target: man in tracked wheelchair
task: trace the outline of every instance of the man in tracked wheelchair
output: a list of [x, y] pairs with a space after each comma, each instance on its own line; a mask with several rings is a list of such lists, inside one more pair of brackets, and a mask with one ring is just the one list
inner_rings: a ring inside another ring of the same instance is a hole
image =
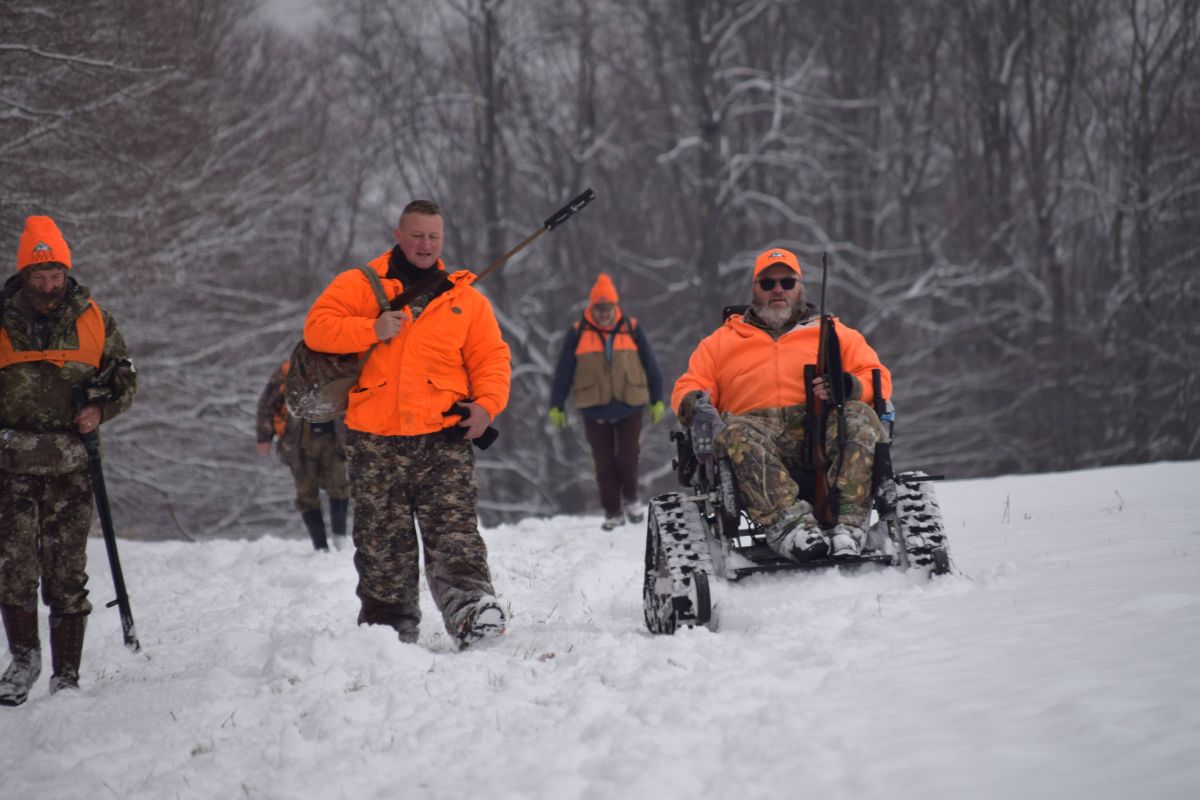
[[[891, 396], [891, 376], [862, 334], [834, 318], [833, 325], [840, 345], [846, 401], [844, 445], [839, 448], [836, 413], [827, 418], [828, 483], [837, 498], [836, 524], [827, 530], [820, 525], [809, 500], [801, 498], [794, 472], [801, 469], [806, 436], [807, 398], [803, 367], [818, 362], [820, 315], [815, 306], [806, 302], [800, 262], [793, 252], [775, 247], [759, 254], [753, 268], [750, 305], [744, 314], [732, 314], [719, 329], [702, 340], [690, 358], [688, 368], [675, 384], [671, 400], [681, 424], [690, 428], [697, 456], [727, 458], [732, 465], [743, 510], [753, 522], [763, 527], [767, 544], [778, 554], [799, 563], [825, 557], [846, 558], [861, 554], [871, 505], [872, 473], [877, 442], [888, 442], [888, 432], [873, 409], [872, 370], [880, 369], [882, 396]], [[813, 395], [828, 403], [832, 378], [825, 374], [812, 380]]]

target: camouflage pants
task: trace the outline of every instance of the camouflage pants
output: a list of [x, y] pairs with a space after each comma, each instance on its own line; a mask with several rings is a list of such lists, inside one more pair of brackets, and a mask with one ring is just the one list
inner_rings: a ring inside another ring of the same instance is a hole
[[478, 531], [476, 506], [478, 495], [471, 442], [464, 440], [452, 441], [440, 433], [417, 436], [380, 436], [350, 430], [346, 438], [355, 521], [353, 535], [356, 551], [354, 559], [359, 578], [357, 592], [361, 602], [359, 623], [389, 625], [401, 632], [415, 632], [419, 622], [419, 548], [424, 550], [427, 583], [448, 631], [453, 634], [453, 619], [463, 608], [485, 594], [493, 594], [485, 544]]
[[345, 457], [338, 452], [334, 436], [330, 433], [309, 436], [297, 457], [290, 465], [296, 489], [296, 509], [302, 513], [321, 508], [319, 490], [324, 490], [330, 499], [344, 500], [349, 498], [349, 486], [347, 478]]
[[[732, 463], [742, 503], [748, 516], [757, 524], [769, 525], [798, 499], [799, 488], [790, 471], [800, 469], [805, 432], [806, 411], [803, 405], [754, 411], [741, 416], [725, 415], [726, 426], [714, 440], [716, 455], [728, 457]], [[887, 441], [887, 432], [872, 408], [860, 401], [848, 401], [845, 406], [846, 434], [845, 452], [839, 460], [836, 416], [830, 414], [826, 429], [829, 463], [828, 481], [839, 490], [838, 520], [862, 526], [870, 509], [872, 473], [876, 443]]]
[[90, 475], [86, 469], [63, 474], [43, 476], [0, 473], [0, 603], [28, 608], [36, 607], [38, 583], [41, 579], [43, 599], [53, 616], [90, 613], [92, 607], [87, 598], [86, 550], [93, 505]]

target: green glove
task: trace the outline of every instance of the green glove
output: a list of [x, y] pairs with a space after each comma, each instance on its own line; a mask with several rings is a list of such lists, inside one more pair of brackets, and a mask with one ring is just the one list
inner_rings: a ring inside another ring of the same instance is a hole
[[556, 407], [551, 407], [548, 414], [549, 420], [555, 427], [561, 430], [565, 428], [567, 423], [566, 415], [564, 410]]
[[651, 423], [656, 425], [662, 420], [665, 410], [664, 402], [660, 400], [649, 406], [649, 415]]

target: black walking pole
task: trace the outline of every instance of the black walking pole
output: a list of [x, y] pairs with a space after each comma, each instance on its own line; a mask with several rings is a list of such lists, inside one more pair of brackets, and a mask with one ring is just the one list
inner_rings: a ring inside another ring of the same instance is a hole
[[103, 474], [100, 450], [100, 439], [98, 430], [93, 430], [80, 436], [87, 452], [94, 493], [116, 594], [116, 599], [108, 603], [106, 607], [118, 606], [120, 615], [125, 645], [133, 652], [140, 652], [140, 644], [137, 638], [129, 600], [125, 585], [117, 548], [116, 536]]

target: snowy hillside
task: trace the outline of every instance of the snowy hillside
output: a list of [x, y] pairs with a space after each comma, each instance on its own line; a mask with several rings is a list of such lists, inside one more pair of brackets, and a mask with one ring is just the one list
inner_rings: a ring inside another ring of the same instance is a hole
[[388, 630], [355, 628], [354, 572], [349, 551], [318, 556], [298, 537], [198, 544], [122, 542], [122, 558], [144, 652], [135, 656], [123, 648], [101, 541], [91, 544], [93, 613], [79, 691], [48, 697], [44, 676], [26, 706], [0, 710], [0, 798], [680, 798], [1183, 798], [1200, 796], [1200, 462], [939, 484], [938, 489], [959, 574], [927, 583], [899, 572], [770, 576], [724, 587], [720, 633], [686, 630], [673, 637], [650, 637], [641, 620], [642, 528], [601, 532], [598, 517], [542, 519], [485, 531], [498, 590], [513, 612], [508, 636], [474, 650], [454, 653], [427, 598], [420, 644], [402, 646]]

